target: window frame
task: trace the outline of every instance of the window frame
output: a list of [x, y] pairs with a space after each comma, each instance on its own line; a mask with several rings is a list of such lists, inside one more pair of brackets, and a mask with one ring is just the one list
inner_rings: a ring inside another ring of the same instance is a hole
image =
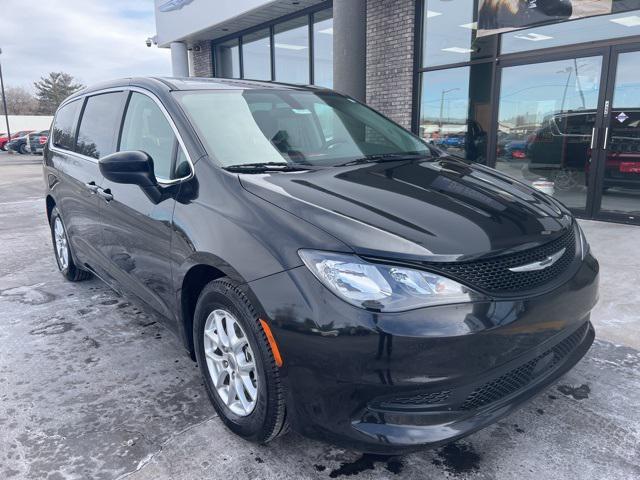
[[147, 97], [154, 101], [167, 121], [173, 132], [177, 140], [172, 147], [171, 171], [175, 171], [179, 148], [183, 150], [190, 166], [190, 175], [173, 179], [165, 179], [154, 174], [158, 183], [167, 184], [172, 184], [183, 180], [193, 175], [193, 165], [181, 139], [173, 122], [161, 103], [151, 95], [147, 95], [143, 92], [136, 89], [128, 89], [127, 97], [125, 101], [120, 121], [119, 127], [117, 131], [117, 138], [115, 147], [117, 152], [122, 151], [120, 150], [125, 121], [131, 99], [134, 93], [138, 93]]
[[[81, 108], [77, 119], [74, 138], [73, 152], [85, 158], [90, 158], [97, 162], [100, 160], [78, 152], [78, 141], [80, 129], [87, 105], [90, 98], [106, 94], [117, 93], [125, 93], [125, 89], [114, 89], [113, 91], [93, 92], [89, 93], [83, 97]], [[126, 98], [120, 106], [120, 110], [115, 118], [121, 117], [124, 110], [124, 106], [126, 102]], [[116, 135], [112, 139], [112, 147], [114, 150], [112, 153], [116, 152], [117, 143], [116, 142], [117, 130], [115, 130]]]
[[117, 130], [117, 136], [116, 149], [119, 148], [120, 141], [126, 108], [131, 92], [135, 92], [143, 94], [152, 99], [159, 107], [172, 129], [184, 153], [190, 168], [190, 173], [185, 176], [171, 180], [156, 178], [161, 185], [170, 185], [189, 180], [194, 177], [195, 173], [194, 163], [182, 137], [176, 126], [174, 121], [163, 104], [157, 96], [150, 91], [136, 86], [108, 88], [89, 92], [74, 97], [62, 103], [56, 112], [66, 105], [76, 101], [82, 101], [81, 111], [75, 122], [74, 137], [74, 150], [72, 151], [60, 148], [53, 145], [53, 135], [49, 136], [48, 148], [52, 151], [63, 154], [70, 154], [97, 164], [100, 160], [87, 156], [75, 151], [75, 146], [77, 139], [80, 122], [87, 98], [93, 96], [105, 93], [118, 92], [127, 92], [127, 97], [120, 115], [119, 126]]
[[[56, 110], [54, 118], [51, 126], [48, 144], [49, 149], [74, 153], [78, 130], [79, 122], [84, 105], [84, 97], [74, 97], [74, 98], [60, 105], [60, 107]], [[79, 109], [73, 121], [72, 127], [73, 143], [71, 150], [65, 148], [54, 144], [55, 140], [54, 138], [56, 122], [59, 113], [61, 109], [75, 102], [80, 102]]]

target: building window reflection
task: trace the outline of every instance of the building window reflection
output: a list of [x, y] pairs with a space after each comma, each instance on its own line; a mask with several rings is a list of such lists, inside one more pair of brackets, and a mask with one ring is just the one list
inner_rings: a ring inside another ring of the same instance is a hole
[[314, 84], [322, 87], [333, 88], [333, 25], [332, 10], [328, 9], [314, 14], [313, 35], [313, 39], [314, 49], [313, 53], [314, 69]]
[[283, 23], [275, 25], [274, 43], [276, 80], [289, 83], [309, 84], [309, 31], [308, 18], [305, 16]]
[[492, 79], [492, 65], [488, 63], [422, 73], [419, 131], [421, 137], [438, 148], [447, 152], [476, 162], [486, 163], [487, 141], [491, 118], [491, 110], [490, 99]]
[[271, 56], [270, 52], [271, 46], [271, 42], [269, 29], [265, 29], [242, 37], [242, 51], [243, 73], [243, 78], [259, 80], [271, 80]]
[[282, 22], [275, 21], [272, 25], [256, 31], [248, 31], [230, 39], [226, 38], [213, 42], [215, 76], [222, 78], [239, 78], [259, 80], [273, 80], [289, 83], [308, 84], [310, 83], [329, 88], [333, 87], [333, 31], [332, 8], [326, 8]]

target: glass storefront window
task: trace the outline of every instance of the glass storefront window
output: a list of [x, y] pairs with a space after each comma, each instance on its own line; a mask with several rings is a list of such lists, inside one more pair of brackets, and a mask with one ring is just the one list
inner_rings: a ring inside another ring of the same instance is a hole
[[216, 46], [214, 51], [216, 76], [223, 78], [240, 78], [240, 72], [239, 45], [238, 39], [233, 39]]
[[614, 85], [612, 107], [609, 115], [610, 135], [606, 156], [602, 189], [601, 210], [636, 216], [640, 216], [640, 52], [631, 52], [621, 53], [618, 58]]
[[484, 63], [476, 65], [422, 73], [422, 86], [420, 116], [419, 135], [428, 142], [448, 152], [476, 162], [486, 163], [487, 143], [487, 135], [491, 122], [491, 111], [490, 96], [492, 81], [492, 63]]
[[270, 33], [268, 28], [242, 37], [243, 78], [259, 80], [271, 80], [271, 65], [270, 42]]
[[522, 52], [544, 48], [555, 47], [624, 37], [636, 35], [640, 35], [640, 9], [611, 15], [605, 15], [586, 18], [544, 26], [509, 32], [502, 35], [501, 48], [501, 54]]
[[596, 119], [600, 88], [602, 56], [594, 56], [503, 68], [499, 104], [497, 132], [497, 155], [496, 168], [523, 182], [541, 186], [569, 207], [582, 210], [586, 208], [588, 181], [591, 165], [591, 138]]
[[490, 57], [495, 55], [497, 46], [497, 35], [478, 36], [477, 14], [478, 8], [477, 1], [461, 0], [424, 0], [423, 25], [422, 66], [427, 67], [466, 62], [472, 60]]
[[314, 14], [313, 38], [314, 40], [314, 84], [320, 86], [329, 88], [333, 88], [333, 27], [332, 10], [328, 9]]
[[274, 43], [275, 61], [275, 79], [282, 82], [306, 84], [310, 83], [309, 78], [309, 36], [308, 17], [304, 16], [287, 22], [275, 25]]

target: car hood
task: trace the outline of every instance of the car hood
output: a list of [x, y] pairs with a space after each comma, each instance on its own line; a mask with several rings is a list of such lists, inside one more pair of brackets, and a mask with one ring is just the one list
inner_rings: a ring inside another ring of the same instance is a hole
[[423, 261], [447, 261], [468, 259], [508, 253], [534, 247], [557, 238], [572, 224], [572, 216], [553, 199], [490, 168], [447, 157], [434, 160], [409, 160], [326, 168], [301, 172], [240, 175], [240, 181], [246, 190], [323, 229], [351, 247], [355, 253], [377, 257]]

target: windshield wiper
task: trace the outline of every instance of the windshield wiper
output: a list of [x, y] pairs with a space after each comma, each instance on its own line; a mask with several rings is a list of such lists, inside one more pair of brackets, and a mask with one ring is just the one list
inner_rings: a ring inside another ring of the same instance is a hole
[[337, 166], [349, 166], [370, 163], [398, 160], [421, 158], [427, 158], [431, 157], [427, 154], [419, 153], [387, 153], [383, 154], [377, 154], [367, 155], [361, 158], [356, 159], [348, 162], [336, 165]]
[[286, 162], [264, 162], [262, 163], [252, 163], [231, 165], [224, 167], [225, 170], [233, 172], [248, 173], [259, 173], [271, 171], [286, 172], [310, 170], [309, 166], [291, 164]]

